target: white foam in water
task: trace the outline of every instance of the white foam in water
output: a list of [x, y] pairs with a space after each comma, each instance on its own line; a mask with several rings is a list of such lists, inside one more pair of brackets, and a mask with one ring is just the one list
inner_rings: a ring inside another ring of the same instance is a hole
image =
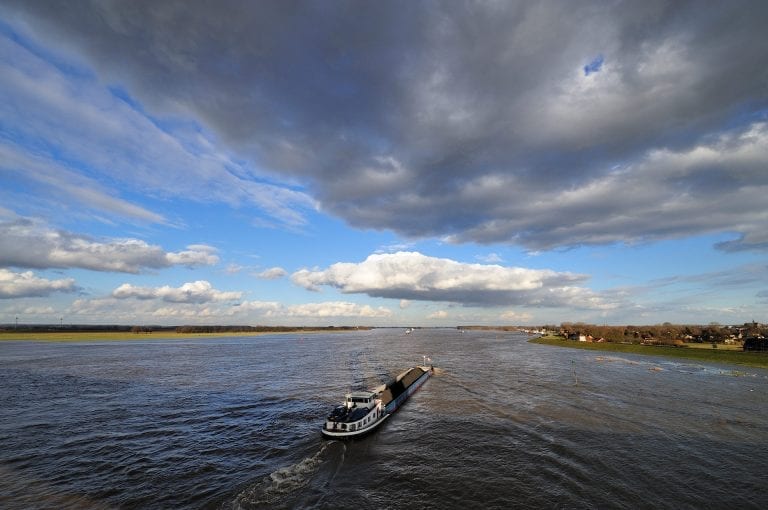
[[305, 458], [291, 466], [279, 468], [258, 482], [244, 490], [236, 496], [230, 505], [224, 505], [225, 508], [244, 509], [260, 505], [276, 503], [286, 496], [305, 486], [316, 472], [323, 460], [322, 456], [329, 444], [325, 441], [321, 447], [314, 455]]
[[305, 458], [298, 463], [288, 467], [279, 469], [269, 475], [269, 477], [272, 481], [272, 487], [276, 492], [283, 493], [291, 492], [294, 489], [305, 485], [310, 477], [315, 472], [321, 461], [320, 457], [328, 445], [324, 443], [321, 448], [315, 455]]

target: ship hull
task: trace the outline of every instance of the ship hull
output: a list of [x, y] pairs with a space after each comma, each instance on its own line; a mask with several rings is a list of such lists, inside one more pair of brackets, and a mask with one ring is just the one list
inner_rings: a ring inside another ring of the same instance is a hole
[[324, 427], [321, 431], [324, 437], [329, 438], [341, 439], [352, 438], [358, 438], [366, 435], [377, 429], [391, 414], [384, 414], [376, 421], [369, 426], [359, 430], [351, 431], [347, 431], [329, 430]]

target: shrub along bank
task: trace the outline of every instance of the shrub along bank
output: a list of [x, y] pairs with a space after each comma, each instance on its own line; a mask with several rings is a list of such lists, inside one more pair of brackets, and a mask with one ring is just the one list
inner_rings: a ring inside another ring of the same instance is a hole
[[683, 347], [604, 342], [583, 342], [568, 340], [559, 336], [545, 336], [531, 339], [529, 342], [538, 344], [586, 350], [616, 352], [689, 359], [704, 362], [733, 364], [763, 368], [768, 368], [768, 352], [750, 352], [716, 349], [698, 349]]

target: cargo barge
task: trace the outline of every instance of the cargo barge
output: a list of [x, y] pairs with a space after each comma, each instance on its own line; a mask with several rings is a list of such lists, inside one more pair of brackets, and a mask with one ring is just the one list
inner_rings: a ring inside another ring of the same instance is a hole
[[362, 436], [374, 430], [388, 418], [432, 375], [434, 370], [432, 366], [420, 365], [411, 368], [398, 375], [394, 380], [369, 391], [347, 393], [343, 404], [335, 408], [327, 418], [322, 429], [322, 434], [329, 438], [346, 438]]

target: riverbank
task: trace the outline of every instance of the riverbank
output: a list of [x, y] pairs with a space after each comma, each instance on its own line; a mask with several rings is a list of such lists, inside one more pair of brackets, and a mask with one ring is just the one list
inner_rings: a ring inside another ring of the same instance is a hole
[[0, 342], [9, 341], [54, 342], [93, 342], [116, 341], [143, 341], [177, 339], [229, 337], [252, 337], [270, 334], [289, 334], [294, 333], [311, 334], [323, 332], [338, 332], [351, 331], [339, 329], [334, 330], [324, 329], [297, 329], [293, 330], [249, 332], [232, 332], [192, 333], [169, 331], [161, 331], [149, 333], [136, 333], [128, 331], [115, 331], [61, 332], [20, 332], [6, 331], [0, 332]]
[[606, 342], [594, 343], [574, 341], [552, 336], [534, 338], [528, 341], [531, 343], [576, 349], [627, 353], [688, 359], [701, 362], [734, 364], [768, 369], [768, 353], [735, 351], [731, 350], [658, 346], [631, 344], [622, 344]]

